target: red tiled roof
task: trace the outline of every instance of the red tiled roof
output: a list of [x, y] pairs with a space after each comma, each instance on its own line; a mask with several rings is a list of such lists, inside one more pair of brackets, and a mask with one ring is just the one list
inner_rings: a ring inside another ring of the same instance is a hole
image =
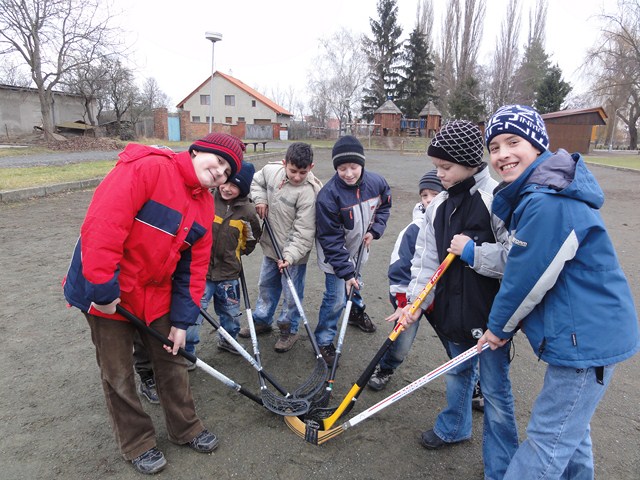
[[[241, 81], [231, 76], [218, 71], [213, 74], [223, 78], [236, 86], [261, 102], [278, 114], [292, 116], [293, 114], [258, 92]], [[177, 108], [182, 108], [188, 99], [190, 99], [196, 92], [200, 91], [205, 84], [210, 81], [211, 77], [207, 77], [207, 79], [203, 82], [193, 91], [186, 97], [182, 101], [177, 104]]]

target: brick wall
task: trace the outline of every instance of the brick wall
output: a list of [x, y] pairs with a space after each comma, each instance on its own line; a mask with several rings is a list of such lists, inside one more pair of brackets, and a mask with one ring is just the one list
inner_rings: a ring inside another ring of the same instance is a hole
[[154, 137], [159, 139], [168, 140], [168, 112], [167, 108], [158, 108], [153, 110], [153, 121]]

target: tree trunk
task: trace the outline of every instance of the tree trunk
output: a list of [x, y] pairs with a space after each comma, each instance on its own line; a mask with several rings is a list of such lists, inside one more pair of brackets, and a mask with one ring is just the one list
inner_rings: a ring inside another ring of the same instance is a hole
[[52, 106], [52, 97], [51, 92], [44, 88], [38, 87], [38, 92], [40, 103], [42, 118], [42, 127], [44, 134], [45, 141], [49, 141], [53, 140], [53, 136], [54, 128], [52, 112], [51, 110]]

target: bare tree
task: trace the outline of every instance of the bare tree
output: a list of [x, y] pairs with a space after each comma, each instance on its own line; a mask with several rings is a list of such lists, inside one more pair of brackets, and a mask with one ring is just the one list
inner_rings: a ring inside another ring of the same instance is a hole
[[626, 124], [629, 134], [629, 149], [636, 149], [638, 145], [638, 133], [637, 126], [640, 115], [640, 0], [618, 0], [618, 8], [615, 13], [599, 15], [604, 24], [601, 36], [595, 46], [590, 50], [585, 63], [589, 65], [589, 70], [591, 74], [593, 92], [606, 100], [610, 107], [611, 118], [619, 118]]
[[135, 83], [134, 75], [131, 69], [124, 66], [121, 59], [115, 59], [108, 62], [109, 65], [106, 73], [104, 89], [104, 94], [100, 96], [99, 100], [102, 104], [101, 109], [104, 110], [111, 109], [115, 117], [117, 135], [126, 140], [132, 139], [133, 132], [124, 131], [122, 127], [122, 123], [125, 118], [125, 114], [138, 105], [140, 101], [140, 95], [139, 90]]
[[[438, 95], [440, 99], [438, 103], [442, 113], [445, 117], [452, 113], [449, 109], [449, 101], [455, 90], [457, 95], [463, 95], [468, 100], [477, 104], [470, 106], [471, 110], [477, 113], [481, 102], [481, 95], [476, 77], [478, 65], [477, 61], [486, 10], [486, 0], [449, 0], [442, 26], [441, 46], [439, 55], [436, 59], [436, 65], [440, 78], [437, 88]], [[470, 92], [469, 88], [478, 89]], [[456, 115], [460, 112], [452, 112]]]
[[488, 96], [490, 100], [489, 110], [492, 111], [503, 105], [513, 102], [514, 78], [517, 66], [518, 58], [518, 45], [520, 33], [520, 0], [510, 0], [507, 9], [505, 17], [501, 24], [499, 36], [494, 54], [493, 69], [493, 78], [491, 84], [491, 90]]
[[45, 139], [51, 139], [54, 127], [52, 113], [52, 91], [61, 81], [65, 74], [73, 69], [93, 62], [101, 53], [99, 46], [117, 45], [110, 35], [114, 32], [107, 26], [111, 18], [106, 3], [99, 0], [0, 0], [0, 54], [11, 54], [17, 52], [28, 66], [39, 96]]
[[145, 79], [140, 93], [142, 105], [149, 112], [154, 109], [163, 107], [166, 108], [169, 106], [169, 97], [160, 88], [158, 83], [155, 78], [151, 77]]
[[308, 89], [311, 93], [312, 100], [311, 104], [319, 107], [325, 105], [327, 110], [340, 120], [342, 129], [345, 123], [351, 123], [356, 115], [360, 114], [360, 101], [364, 87], [367, 81], [367, 58], [362, 49], [359, 39], [349, 31], [343, 28], [335, 33], [331, 37], [320, 40], [320, 52], [309, 75]]
[[31, 83], [31, 78], [23, 71], [18, 63], [9, 59], [4, 59], [3, 63], [0, 67], [0, 83], [13, 86], [22, 87], [29, 87]]

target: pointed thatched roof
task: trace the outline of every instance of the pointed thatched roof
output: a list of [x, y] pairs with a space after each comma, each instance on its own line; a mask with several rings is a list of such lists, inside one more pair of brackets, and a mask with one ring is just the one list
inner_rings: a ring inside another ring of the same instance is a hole
[[401, 110], [398, 108], [392, 100], [388, 100], [373, 113], [378, 114], [378, 113], [382, 114], [402, 114]]
[[441, 116], [441, 114], [437, 109], [432, 101], [429, 101], [427, 105], [425, 105], [425, 106], [419, 114], [419, 117], [426, 117], [430, 115], [433, 116]]

